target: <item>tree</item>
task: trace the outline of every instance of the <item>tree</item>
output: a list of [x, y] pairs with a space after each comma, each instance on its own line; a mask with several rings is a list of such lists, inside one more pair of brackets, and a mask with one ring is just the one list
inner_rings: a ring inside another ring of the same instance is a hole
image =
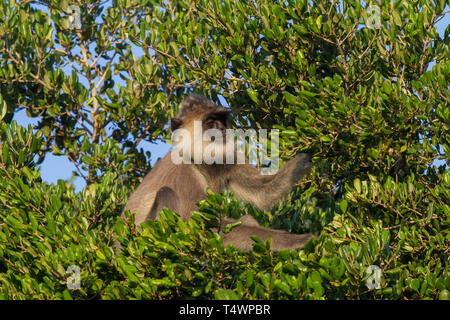
[[[0, 163], [0, 298], [168, 298], [172, 297], [290, 299], [382, 298], [389, 299], [448, 298], [450, 276], [448, 267], [449, 155], [449, 42], [447, 26], [443, 39], [436, 31], [436, 23], [445, 17], [447, 0], [381, 1], [363, 6], [357, 1], [200, 1], [114, 1], [108, 7], [101, 1], [0, 1], [0, 115], [2, 119]], [[280, 148], [283, 160], [305, 150], [314, 152], [316, 167], [308, 179], [272, 212], [260, 212], [247, 204], [239, 203], [228, 194], [209, 196], [191, 222], [181, 222], [173, 212], [165, 211], [162, 218], [135, 230], [132, 216], [125, 222], [117, 218], [130, 191], [149, 169], [150, 154], [138, 148], [139, 142], [170, 139], [165, 123], [176, 111], [180, 100], [193, 91], [234, 109], [236, 126], [281, 129]], [[220, 238], [206, 228], [220, 214], [238, 216], [250, 212], [262, 224], [297, 232], [313, 231], [320, 234], [319, 240], [312, 240], [304, 250], [269, 255], [269, 245], [255, 239], [254, 260], [230, 247], [223, 250]], [[49, 152], [69, 158], [88, 185], [78, 195], [67, 181], [51, 185], [41, 180], [38, 166]], [[36, 128], [22, 128], [10, 120], [20, 108], [40, 121]], [[79, 266], [81, 286], [75, 291], [67, 288], [68, 267]], [[125, 251], [119, 253], [113, 251], [113, 237], [116, 232]], [[381, 278], [371, 271], [381, 269]]]

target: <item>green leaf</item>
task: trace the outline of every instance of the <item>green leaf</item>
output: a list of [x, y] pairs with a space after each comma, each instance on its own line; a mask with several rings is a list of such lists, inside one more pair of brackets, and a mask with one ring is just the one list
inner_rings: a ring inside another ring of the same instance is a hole
[[54, 235], [56, 232], [56, 227], [55, 222], [51, 213], [49, 212], [48, 211], [45, 215], [47, 220], [47, 228], [50, 233], [50, 234]]
[[340, 208], [343, 214], [344, 213], [347, 211], [348, 203], [346, 199], [344, 199], [340, 201], [339, 204]]
[[4, 118], [6, 114], [8, 109], [7, 106], [6, 102], [3, 99], [1, 95], [0, 96], [0, 122]]
[[227, 289], [216, 289], [214, 293], [215, 299], [220, 300], [239, 300], [239, 299], [235, 292], [231, 290]]
[[360, 194], [361, 192], [361, 183], [360, 178], [359, 180], [358, 178], [354, 180], [353, 185], [354, 183], [354, 187], [356, 190], [356, 192]]
[[66, 288], [63, 292], [64, 301], [65, 300], [73, 300], [73, 299], [70, 293]]
[[298, 101], [297, 100], [298, 98], [293, 95], [292, 94], [288, 92], [284, 92], [283, 94], [287, 102], [292, 105], [298, 105]]
[[100, 250], [96, 250], [96, 253], [97, 257], [98, 257], [102, 260], [106, 260], [106, 258], [102, 251]]
[[228, 233], [234, 228], [241, 225], [242, 223], [242, 221], [238, 221], [233, 223], [227, 224], [223, 230], [223, 231], [225, 234]]
[[450, 300], [450, 294], [448, 290], [446, 289], [445, 289], [441, 291], [439, 295], [439, 300]]
[[395, 24], [395, 25], [400, 26], [402, 25], [402, 20], [400, 16], [398, 11], [396, 10], [395, 9], [392, 13], [393, 20]]
[[55, 211], [56, 212], [57, 212], [61, 209], [62, 205], [62, 203], [60, 199], [57, 195], [52, 195], [51, 200], [52, 198], [52, 206]]
[[31, 171], [28, 167], [24, 167], [23, 166], [22, 171], [26, 177], [29, 181], [33, 181], [34, 179], [34, 177]]
[[409, 287], [415, 291], [418, 291], [420, 286], [420, 281], [418, 279], [414, 279], [410, 282]]
[[319, 15], [316, 19], [316, 24], [319, 30], [321, 29], [322, 25], [322, 20], [323, 16], [321, 15]]
[[279, 289], [285, 293], [289, 295], [292, 295], [292, 293], [290, 289], [289, 285], [284, 282], [280, 280], [276, 280], [275, 283], [275, 287]]
[[253, 102], [258, 103], [258, 93], [254, 90], [249, 88], [248, 87], [247, 92], [252, 101], [255, 101]]
[[317, 94], [306, 90], [302, 90], [298, 93], [301, 95], [308, 97], [315, 97], [316, 95]]

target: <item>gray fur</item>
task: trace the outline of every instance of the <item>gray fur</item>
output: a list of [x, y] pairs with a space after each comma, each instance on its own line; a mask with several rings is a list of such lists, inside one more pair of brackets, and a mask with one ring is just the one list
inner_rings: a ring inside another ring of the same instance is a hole
[[[226, 187], [232, 191], [235, 196], [254, 205], [263, 210], [269, 210], [292, 189], [296, 182], [309, 172], [312, 166], [310, 154], [300, 154], [289, 161], [275, 175], [260, 175], [258, 170], [250, 164], [174, 164], [169, 153], [156, 164], [131, 196], [124, 210], [137, 211], [135, 223], [139, 224], [149, 219], [156, 219], [162, 208], [166, 207], [180, 214], [181, 218], [185, 221], [189, 219], [193, 210], [197, 210], [196, 201], [206, 198], [206, 188], [211, 188], [214, 192], [219, 193], [222, 187]], [[232, 244], [241, 250], [252, 250], [253, 241], [250, 236], [257, 236], [265, 241], [271, 236], [273, 240], [271, 245], [274, 250], [302, 248], [313, 235], [309, 234], [291, 234], [285, 231], [261, 227], [253, 217], [245, 216], [240, 219], [243, 223], [226, 234], [220, 232], [224, 245]], [[180, 128], [192, 128], [193, 120], [201, 120], [228, 117], [229, 111], [222, 107], [218, 107], [208, 100], [199, 96], [191, 96], [182, 103], [180, 112], [172, 121], [172, 129]], [[227, 125], [222, 120], [213, 126], [225, 130]], [[221, 227], [236, 221], [225, 217]]]

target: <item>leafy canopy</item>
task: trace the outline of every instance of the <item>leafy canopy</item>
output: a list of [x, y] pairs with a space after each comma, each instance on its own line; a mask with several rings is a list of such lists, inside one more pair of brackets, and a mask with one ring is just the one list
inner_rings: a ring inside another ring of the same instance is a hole
[[[1, 299], [129, 299], [133, 298], [308, 299], [448, 299], [450, 287], [449, 254], [449, 89], [449, 26], [441, 38], [435, 24], [448, 17], [448, 0], [380, 1], [361, 5], [359, 1], [291, 0], [286, 1], [116, 0], [106, 7], [103, 1], [0, 1], [0, 6], [0, 288]], [[165, 210], [160, 219], [135, 228], [131, 214], [125, 222], [118, 218], [129, 193], [149, 169], [150, 153], [139, 148], [142, 141], [155, 142], [169, 138], [166, 121], [174, 115], [181, 100], [191, 92], [203, 94], [215, 102], [227, 105], [234, 111], [236, 126], [281, 129], [280, 149], [283, 160], [303, 151], [314, 152], [315, 170], [272, 212], [261, 212], [226, 195], [210, 194], [190, 222], [181, 222], [175, 213]], [[262, 224], [295, 232], [315, 232], [321, 237], [308, 243], [304, 250], [271, 254], [268, 244], [255, 239], [253, 256], [223, 247], [219, 236], [208, 229], [220, 214], [237, 217], [249, 212]], [[84, 178], [88, 186], [77, 194], [68, 180], [49, 185], [40, 176], [39, 166], [49, 153], [62, 156], [76, 165], [75, 175]], [[38, 119], [38, 126], [23, 128], [12, 121], [14, 114], [24, 109], [29, 117]], [[373, 280], [370, 265], [382, 269], [374, 289], [367, 282]], [[80, 289], [69, 289], [67, 283], [72, 278], [80, 282]], [[114, 252], [115, 234], [124, 250]], [[69, 266], [79, 266], [80, 274], [67, 273]], [[81, 28], [74, 23], [78, 11]], [[79, 11], [68, 10], [70, 4]]]

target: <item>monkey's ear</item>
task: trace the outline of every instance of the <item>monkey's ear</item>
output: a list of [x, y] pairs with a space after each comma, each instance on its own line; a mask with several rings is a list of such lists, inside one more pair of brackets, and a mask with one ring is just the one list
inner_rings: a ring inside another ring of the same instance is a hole
[[173, 131], [181, 127], [183, 122], [182, 121], [181, 119], [176, 118], [172, 118], [171, 121], [171, 130]]

